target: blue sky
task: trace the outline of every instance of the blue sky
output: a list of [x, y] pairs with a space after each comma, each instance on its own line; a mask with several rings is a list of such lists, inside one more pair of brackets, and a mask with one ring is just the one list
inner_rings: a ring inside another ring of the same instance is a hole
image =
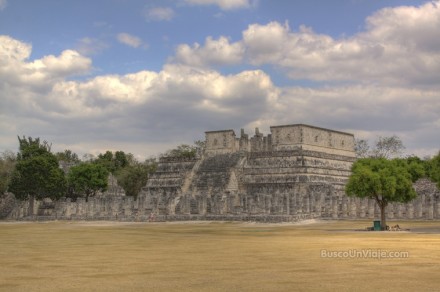
[[271, 125], [305, 123], [349, 132], [373, 142], [378, 136], [399, 135], [407, 147], [407, 154], [432, 155], [440, 149], [440, 93], [440, 2], [343, 0], [337, 1], [192, 0], [160, 1], [87, 0], [63, 1], [0, 0], [0, 107], [0, 151], [17, 149], [17, 135], [38, 136], [53, 143], [55, 150], [72, 149], [80, 154], [122, 149], [141, 157], [156, 155], [176, 145], [203, 138], [203, 131], [232, 128], [238, 133], [241, 127], [251, 134], [256, 126], [267, 134]]

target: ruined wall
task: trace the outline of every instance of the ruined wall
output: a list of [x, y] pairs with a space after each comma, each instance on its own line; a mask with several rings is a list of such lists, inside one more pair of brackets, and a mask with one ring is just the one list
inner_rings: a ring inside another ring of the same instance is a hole
[[[112, 193], [92, 198], [87, 202], [83, 199], [79, 199], [75, 202], [65, 199], [54, 202], [48, 200], [36, 203], [35, 213], [29, 217], [27, 213], [29, 202], [17, 204], [8, 217], [14, 219], [28, 218], [55, 219], [144, 221], [152, 219], [154, 213], [155, 220], [250, 220], [280, 222], [311, 218], [380, 218], [380, 212], [374, 200], [347, 197], [343, 189], [350, 175], [351, 164], [355, 161], [353, 135], [301, 124], [271, 127], [271, 134], [265, 136], [256, 129], [255, 135], [251, 138], [241, 130], [241, 136], [237, 138], [233, 130], [206, 132], [206, 149], [202, 155], [192, 158], [165, 157], [160, 159], [157, 170], [150, 178], [136, 200], [123, 194], [113, 180]], [[419, 196], [408, 204], [394, 203], [389, 205], [387, 209], [389, 219], [440, 219], [440, 192], [431, 181], [421, 180], [414, 184]]]
[[210, 131], [205, 133], [206, 139], [205, 152], [207, 155], [211, 155], [229, 153], [233, 152], [238, 151], [239, 147], [239, 142], [236, 138], [234, 130], [224, 130], [222, 131]]

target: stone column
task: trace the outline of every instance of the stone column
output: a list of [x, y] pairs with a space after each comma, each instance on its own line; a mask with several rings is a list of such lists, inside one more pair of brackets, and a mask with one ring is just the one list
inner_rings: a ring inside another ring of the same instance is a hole
[[424, 194], [422, 194], [416, 202], [416, 218], [422, 218], [423, 216], [424, 199]]
[[415, 203], [411, 202], [407, 204], [407, 219], [413, 219], [414, 217], [414, 204]]
[[439, 219], [440, 217], [440, 201], [438, 201], [435, 203], [436, 207], [435, 210], [436, 208], [436, 214], [435, 218]]
[[366, 210], [368, 205], [366, 204], [368, 203], [367, 199], [364, 199], [358, 198], [359, 212], [359, 217], [361, 218], [365, 218], [366, 216]]
[[427, 207], [427, 219], [431, 219], [430, 220], [434, 219], [434, 199], [432, 195], [431, 197], [427, 198], [426, 202], [425, 200]]
[[375, 201], [372, 199], [368, 199], [368, 218], [373, 219], [374, 219], [375, 215]]
[[309, 194], [305, 194], [304, 199], [304, 213], [309, 214], [310, 214], [310, 198]]
[[401, 219], [402, 217], [402, 204], [400, 203], [396, 203], [396, 211], [395, 216], [397, 219]]
[[392, 203], [388, 205], [387, 210], [387, 218], [392, 219], [396, 218], [395, 217], [394, 215], [395, 211], [395, 203]]
[[357, 216], [357, 209], [356, 198], [349, 197], [348, 199], [349, 201], [349, 217], [352, 218], [356, 218]]
[[341, 200], [342, 206], [342, 215], [341, 213], [342, 218], [346, 218], [348, 215], [348, 206], [347, 197], [345, 196], [343, 196]]
[[337, 219], [338, 217], [338, 207], [339, 207], [338, 205], [339, 201], [338, 203], [338, 198], [336, 194], [332, 194], [332, 218]]

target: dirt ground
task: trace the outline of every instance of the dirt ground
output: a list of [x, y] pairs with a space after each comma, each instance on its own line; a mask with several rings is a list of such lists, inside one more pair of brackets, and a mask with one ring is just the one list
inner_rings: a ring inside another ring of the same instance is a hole
[[91, 222], [44, 222], [38, 223], [0, 222], [0, 291], [336, 291], [436, 291], [440, 285], [440, 221], [387, 222], [391, 226], [397, 224], [408, 231], [382, 232], [364, 231], [365, 227], [373, 225], [371, 221], [321, 221], [311, 220], [300, 223], [265, 224], [249, 223], [199, 222], [143, 223]]

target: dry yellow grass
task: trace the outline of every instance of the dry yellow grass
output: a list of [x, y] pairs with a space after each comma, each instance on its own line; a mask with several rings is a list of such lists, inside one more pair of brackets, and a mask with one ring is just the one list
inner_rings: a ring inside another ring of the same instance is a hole
[[[353, 231], [371, 225], [371, 221], [340, 221], [336, 222], [321, 222], [305, 225], [275, 225], [232, 223], [165, 223], [119, 224], [68, 222], [30, 223], [0, 223], [0, 291], [311, 291], [333, 290], [342, 291], [434, 291], [440, 288], [440, 234], [402, 232], [367, 232]], [[374, 258], [323, 258], [320, 253], [324, 249], [330, 251], [368, 250], [409, 251], [409, 258], [378, 259]], [[440, 227], [438, 222], [398, 222], [404, 228]]]

